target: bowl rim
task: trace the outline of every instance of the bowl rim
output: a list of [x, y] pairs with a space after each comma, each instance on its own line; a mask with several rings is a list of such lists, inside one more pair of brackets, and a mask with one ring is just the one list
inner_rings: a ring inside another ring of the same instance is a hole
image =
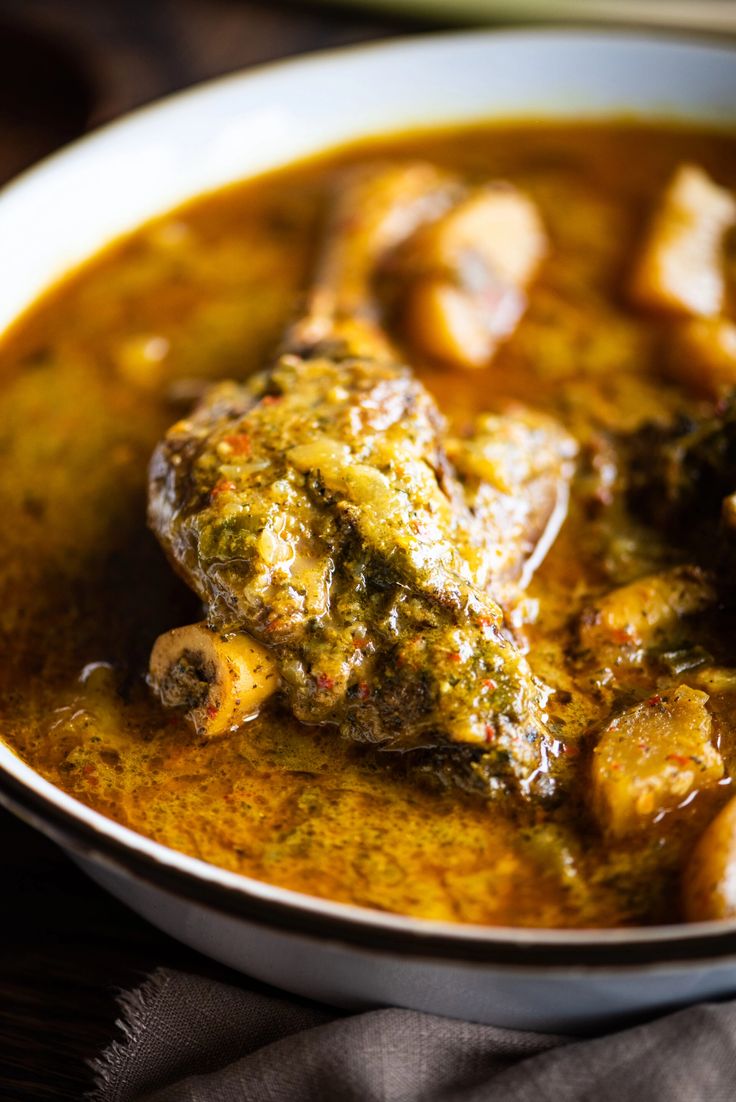
[[[246, 920], [250, 924], [376, 952], [521, 969], [536, 969], [541, 965], [566, 971], [647, 966], [674, 969], [699, 961], [724, 963], [726, 958], [736, 959], [736, 921], [598, 929], [515, 927], [446, 922], [391, 913], [314, 896], [232, 872], [163, 845], [83, 804], [40, 776], [11, 751], [0, 744], [0, 803], [84, 862], [90, 862], [217, 913]], [[11, 769], [2, 756], [15, 757], [16, 767]]]
[[[684, 966], [696, 960], [722, 963], [729, 956], [736, 958], [736, 920], [599, 929], [512, 927], [447, 922], [384, 912], [314, 896], [232, 872], [165, 846], [97, 812], [46, 780], [0, 740], [0, 802], [74, 854], [231, 917], [236, 915], [251, 923], [380, 952], [516, 968], [555, 967], [569, 969]], [[342, 59], [347, 54], [421, 53], [423, 49], [511, 39], [546, 42], [642, 43], [656, 47], [723, 54], [736, 65], [736, 50], [710, 38], [610, 29], [591, 31], [566, 27], [525, 29], [508, 28], [439, 32], [318, 51], [305, 57], [282, 59], [203, 82], [138, 108], [68, 145], [15, 178], [0, 191], [0, 205], [69, 157], [146, 116], [164, 113], [169, 105], [185, 103], [243, 82], [253, 83], [277, 71], [296, 73]], [[54, 284], [47, 284], [17, 313], [7, 329], [12, 329]], [[318, 146], [315, 153], [331, 148]], [[94, 252], [81, 265], [93, 260]]]

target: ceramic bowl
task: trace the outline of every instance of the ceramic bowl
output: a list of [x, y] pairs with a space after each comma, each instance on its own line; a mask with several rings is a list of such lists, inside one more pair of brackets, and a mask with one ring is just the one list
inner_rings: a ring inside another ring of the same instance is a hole
[[[505, 31], [429, 36], [318, 55], [220, 79], [146, 108], [69, 147], [12, 183], [0, 196], [0, 331], [9, 325], [57, 279], [118, 236], [193, 196], [356, 138], [419, 127], [511, 117], [564, 118], [631, 116], [733, 126], [736, 112], [736, 52], [710, 44], [607, 33]], [[344, 1007], [398, 1005], [502, 1025], [554, 1031], [586, 1031], [676, 1005], [736, 991], [736, 922], [604, 931], [554, 931], [455, 925], [395, 916], [314, 898], [239, 876], [170, 850], [96, 813], [52, 786], [0, 744], [0, 797], [6, 805], [62, 845], [96, 881], [162, 929], [216, 959], [282, 988]]]

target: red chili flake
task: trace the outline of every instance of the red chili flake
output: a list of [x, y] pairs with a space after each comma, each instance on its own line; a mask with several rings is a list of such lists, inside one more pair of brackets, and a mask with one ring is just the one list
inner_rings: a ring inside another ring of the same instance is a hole
[[495, 739], [497, 733], [495, 727], [492, 723], [486, 723], [485, 728], [485, 741], [490, 743]]
[[657, 694], [653, 694], [646, 702], [648, 706], [653, 707], [661, 703], [662, 699], [661, 695]]
[[610, 764], [610, 770], [613, 771], [617, 772], [621, 771], [622, 766], [621, 765], [621, 764], [617, 762], [614, 762]]
[[320, 674], [317, 679], [317, 685], [319, 689], [326, 690], [333, 690], [335, 682], [333, 678], [325, 674]]
[[671, 761], [677, 765], [683, 767], [691, 763], [691, 758], [687, 756], [675, 753], [667, 755], [666, 760]]
[[84, 775], [89, 776], [95, 773], [96, 769], [95, 764], [89, 763], [83, 767], [82, 771]]
[[206, 712], [208, 718], [213, 719], [217, 715], [218, 709], [214, 704], [207, 705]]
[[455, 663], [460, 663], [461, 659], [461, 656], [459, 652], [454, 652], [449, 655], [449, 660]]
[[482, 681], [482, 685], [487, 691], [492, 692], [497, 688], [497, 683], [491, 678], [487, 678]]
[[567, 744], [563, 746], [563, 751], [565, 755], [573, 758], [579, 756], [580, 752], [579, 746], [572, 744]]
[[223, 493], [235, 491], [236, 487], [232, 481], [221, 479], [216, 484], [210, 492], [210, 497], [213, 498], [218, 496]]
[[250, 437], [247, 433], [236, 433], [224, 437], [223, 442], [227, 444], [232, 450], [233, 454], [239, 456], [250, 456], [252, 452], [252, 443]]
[[353, 644], [355, 649], [362, 649], [369, 645], [369, 639], [365, 636], [353, 636]]
[[367, 682], [361, 682], [358, 686], [358, 692], [359, 698], [363, 700], [367, 699], [370, 695], [370, 688]]
[[282, 401], [283, 396], [279, 395], [265, 395], [261, 400], [261, 405], [266, 406], [272, 406]]
[[611, 631], [612, 640], [619, 645], [624, 645], [632, 642], [634, 637], [629, 630], [622, 628], [616, 628]]

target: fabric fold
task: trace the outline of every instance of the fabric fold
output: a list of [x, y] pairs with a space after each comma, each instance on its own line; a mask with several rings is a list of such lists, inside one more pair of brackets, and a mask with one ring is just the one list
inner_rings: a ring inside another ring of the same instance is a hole
[[181, 972], [158, 970], [136, 989], [121, 996], [120, 1037], [93, 1062], [97, 1083], [93, 1102], [557, 1102], [702, 1102], [732, 1102], [736, 1095], [736, 1001], [700, 1005], [600, 1037], [582, 1039], [505, 1029], [396, 1008], [348, 1014], [252, 985], [236, 986]]

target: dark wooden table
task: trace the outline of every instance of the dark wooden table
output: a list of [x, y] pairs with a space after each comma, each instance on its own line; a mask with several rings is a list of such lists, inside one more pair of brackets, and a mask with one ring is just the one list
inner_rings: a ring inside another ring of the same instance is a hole
[[[231, 0], [0, 0], [0, 178], [4, 178], [95, 124], [164, 93], [220, 73], [276, 57], [422, 28], [401, 21], [378, 23], [364, 16], [300, 4], [256, 3]], [[3, 865], [0, 898], [0, 1102], [80, 1099], [92, 1081], [85, 1060], [98, 1052], [114, 1035], [115, 990], [134, 984], [158, 963], [219, 974], [217, 967], [157, 931], [89, 882], [54, 845], [6, 813], [0, 811], [0, 861]]]

